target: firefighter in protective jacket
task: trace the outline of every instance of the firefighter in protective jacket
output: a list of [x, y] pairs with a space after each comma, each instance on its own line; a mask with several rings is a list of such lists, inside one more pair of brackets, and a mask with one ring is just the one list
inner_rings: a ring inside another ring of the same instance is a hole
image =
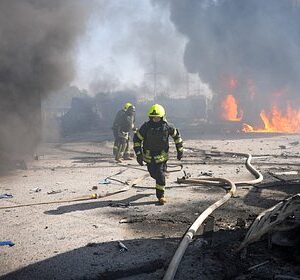
[[134, 150], [137, 158], [137, 162], [142, 166], [145, 161], [150, 175], [150, 176], [156, 180], [156, 195], [161, 205], [162, 204], [166, 203], [165, 192], [165, 174], [167, 166], [169, 146], [169, 136], [171, 136], [174, 140], [177, 152], [177, 159], [181, 160], [183, 153], [183, 142], [178, 130], [168, 123], [165, 118], [165, 111], [162, 105], [156, 104], [151, 106], [148, 113], [149, 121], [144, 123], [136, 132], [133, 139], [134, 145]]
[[129, 145], [130, 135], [129, 135], [131, 130], [134, 130], [135, 114], [135, 106], [134, 106], [129, 102], [125, 104], [123, 109], [118, 112], [115, 118], [113, 125], [114, 142], [113, 151], [113, 155], [114, 155], [117, 162], [121, 162], [121, 158], [126, 159], [132, 159], [130, 158], [130, 154]]

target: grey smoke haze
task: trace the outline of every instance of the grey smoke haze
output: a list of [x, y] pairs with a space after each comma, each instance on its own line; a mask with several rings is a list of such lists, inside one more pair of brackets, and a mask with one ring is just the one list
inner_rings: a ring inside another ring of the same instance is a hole
[[[91, 18], [87, 35], [86, 43], [82, 45], [84, 50], [90, 48], [93, 55], [94, 59], [90, 65], [99, 64], [94, 66], [95, 71], [91, 73], [84, 68], [81, 76], [89, 75], [84, 80], [89, 80], [94, 79], [89, 83], [89, 88], [91, 92], [96, 93], [109, 87], [113, 90], [122, 90], [125, 88], [131, 88], [136, 89], [141, 95], [145, 95], [145, 87], [148, 87], [149, 94], [152, 94], [154, 66], [153, 68], [154, 57], [156, 57], [156, 71], [159, 72], [157, 79], [157, 88], [160, 93], [168, 91], [172, 95], [174, 92], [184, 94], [186, 90], [185, 77], [185, 70], [182, 59], [184, 50], [185, 38], [180, 34], [176, 30], [170, 19], [168, 6], [156, 1], [146, 0], [142, 1], [138, 0], [130, 0], [128, 1], [107, 1], [101, 5], [100, 9], [95, 9]], [[97, 52], [93, 46], [105, 44], [105, 48]], [[99, 16], [98, 10], [101, 10], [101, 16]]]
[[32, 149], [39, 139], [40, 127], [40, 100], [49, 92], [60, 88], [72, 80], [74, 74], [73, 59], [73, 47], [78, 37], [84, 30], [88, 10], [85, 1], [69, 0], [21, 0], [1, 0], [0, 5], [0, 130], [0, 152], [22, 152]]
[[256, 94], [254, 103], [256, 108], [268, 106], [274, 98], [274, 92], [281, 92], [275, 97], [281, 99], [281, 104], [286, 105], [284, 101], [290, 99], [293, 105], [300, 108], [300, 81], [299, 77], [300, 71], [300, 8], [299, 1], [291, 0], [251, 0], [247, 1], [235, 0], [173, 0], [169, 2], [171, 14], [171, 19], [174, 23], [178, 31], [187, 37], [188, 41], [185, 48], [184, 61], [186, 67], [189, 72], [198, 73], [201, 79], [209, 84], [215, 93], [220, 95], [228, 93], [228, 81], [232, 78], [237, 79], [238, 85], [234, 93], [242, 103], [249, 105], [250, 87], [255, 88]]

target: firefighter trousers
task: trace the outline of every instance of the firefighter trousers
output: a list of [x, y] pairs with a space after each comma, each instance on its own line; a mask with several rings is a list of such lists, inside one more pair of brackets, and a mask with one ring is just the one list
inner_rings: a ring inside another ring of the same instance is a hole
[[162, 197], [164, 197], [166, 181], [165, 183], [165, 174], [167, 167], [167, 162], [157, 163], [156, 163], [153, 161], [150, 162], [152, 163], [147, 163], [147, 168], [149, 172], [151, 177], [156, 180], [156, 195], [159, 200]]
[[113, 154], [117, 160], [121, 158], [124, 157], [124, 158], [129, 157], [130, 153], [129, 148], [129, 144], [130, 140], [129, 137], [126, 139], [122, 137], [119, 136], [118, 132], [114, 130], [113, 132], [114, 134]]

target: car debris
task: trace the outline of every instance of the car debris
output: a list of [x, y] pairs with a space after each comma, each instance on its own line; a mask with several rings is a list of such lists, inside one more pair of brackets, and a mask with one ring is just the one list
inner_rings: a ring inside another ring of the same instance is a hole
[[284, 222], [291, 216], [295, 216], [294, 222], [295, 226], [299, 225], [300, 215], [300, 207], [299, 209], [300, 201], [300, 193], [299, 193], [285, 199], [278, 203], [274, 206], [268, 209], [267, 209], [257, 216], [248, 231], [244, 239], [239, 248], [239, 250], [243, 249], [249, 244], [259, 240], [263, 235], [269, 232], [280, 228], [281, 223], [284, 227]]

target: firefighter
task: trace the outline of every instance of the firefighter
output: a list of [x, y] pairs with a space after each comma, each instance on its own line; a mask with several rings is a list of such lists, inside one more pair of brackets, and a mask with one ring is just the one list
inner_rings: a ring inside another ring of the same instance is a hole
[[113, 149], [113, 156], [114, 154], [116, 162], [121, 162], [122, 158], [126, 160], [127, 160], [131, 159], [130, 154], [129, 147], [130, 131], [134, 129], [135, 115], [135, 107], [129, 102], [124, 105], [123, 109], [118, 112], [116, 116], [113, 125], [114, 140], [115, 138]]
[[168, 123], [165, 118], [165, 111], [162, 105], [156, 104], [151, 106], [148, 112], [149, 121], [145, 122], [136, 132], [133, 139], [135, 152], [137, 161], [142, 167], [145, 161], [151, 177], [156, 180], [156, 194], [157, 198], [162, 205], [166, 203], [165, 192], [165, 174], [167, 167], [169, 144], [169, 136], [171, 136], [174, 140], [177, 152], [177, 159], [181, 160], [183, 153], [183, 142], [178, 130]]

